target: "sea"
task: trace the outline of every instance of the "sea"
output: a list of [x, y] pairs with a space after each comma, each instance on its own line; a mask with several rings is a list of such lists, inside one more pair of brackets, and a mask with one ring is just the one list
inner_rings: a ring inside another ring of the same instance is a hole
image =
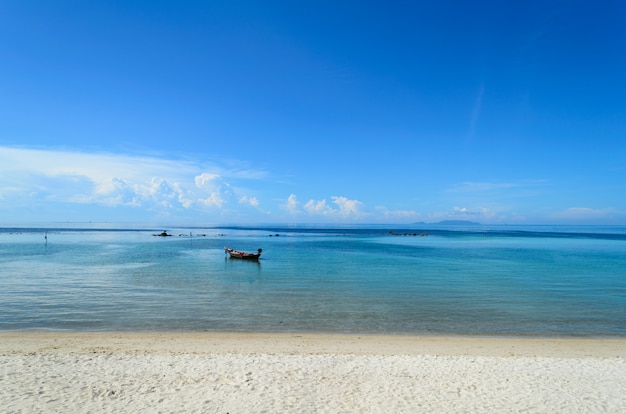
[[[0, 330], [105, 331], [181, 331], [312, 332], [374, 334], [513, 336], [569, 336], [626, 337], [626, 226], [413, 225], [409, 226], [347, 225], [180, 226], [167, 229], [137, 225], [63, 223], [32, 226], [0, 226]], [[258, 263], [230, 258], [225, 254], [224, 246], [251, 252], [263, 249]], [[165, 230], [171, 237], [155, 236]]]

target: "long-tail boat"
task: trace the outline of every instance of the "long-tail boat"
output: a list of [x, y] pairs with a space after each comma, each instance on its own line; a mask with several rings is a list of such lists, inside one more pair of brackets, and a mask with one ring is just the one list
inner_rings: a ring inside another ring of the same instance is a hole
[[226, 253], [232, 258], [248, 260], [254, 261], [258, 261], [260, 256], [261, 256], [262, 249], [259, 248], [256, 253], [251, 253], [240, 251], [233, 249], [229, 248], [225, 246], [224, 248]]

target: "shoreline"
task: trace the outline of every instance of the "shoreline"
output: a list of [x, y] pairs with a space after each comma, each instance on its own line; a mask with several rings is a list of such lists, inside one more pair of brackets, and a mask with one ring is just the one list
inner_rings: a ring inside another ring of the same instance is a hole
[[0, 353], [65, 352], [84, 352], [96, 347], [112, 352], [194, 353], [221, 354], [225, 353], [318, 354], [375, 355], [422, 355], [523, 357], [608, 358], [626, 358], [626, 337], [560, 337], [431, 335], [324, 333], [211, 331], [198, 332], [150, 331], [18, 331], [0, 331]]
[[32, 412], [214, 412], [218, 413], [261, 412], [443, 412], [620, 413], [626, 411], [626, 338], [540, 338], [420, 336], [226, 332], [179, 333], [175, 332], [116, 332], [0, 331], [0, 404], [7, 413]]

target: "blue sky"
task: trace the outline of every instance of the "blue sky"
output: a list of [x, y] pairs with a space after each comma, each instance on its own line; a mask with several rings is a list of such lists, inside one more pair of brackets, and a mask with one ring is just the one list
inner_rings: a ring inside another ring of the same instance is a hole
[[470, 220], [485, 223], [530, 224], [626, 224], [626, 3], [619, 1], [537, 1], [521, 2], [479, 1], [272, 1], [264, 2], [218, 1], [3, 1], [0, 8], [0, 223], [60, 221], [153, 222], [191, 224], [230, 223], [402, 223]]

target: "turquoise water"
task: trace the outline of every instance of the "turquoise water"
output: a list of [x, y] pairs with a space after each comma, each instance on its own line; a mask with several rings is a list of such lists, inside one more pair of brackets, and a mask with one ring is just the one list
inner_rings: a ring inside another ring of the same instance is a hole
[[[0, 329], [103, 330], [171, 330], [192, 331], [215, 330], [498, 335], [626, 335], [626, 227], [484, 227], [480, 226], [400, 229], [379, 226], [334, 228], [277, 227], [170, 228], [173, 237], [152, 237], [163, 229], [0, 228]], [[229, 259], [224, 255], [223, 246], [252, 251], [264, 248], [260, 263]]]

